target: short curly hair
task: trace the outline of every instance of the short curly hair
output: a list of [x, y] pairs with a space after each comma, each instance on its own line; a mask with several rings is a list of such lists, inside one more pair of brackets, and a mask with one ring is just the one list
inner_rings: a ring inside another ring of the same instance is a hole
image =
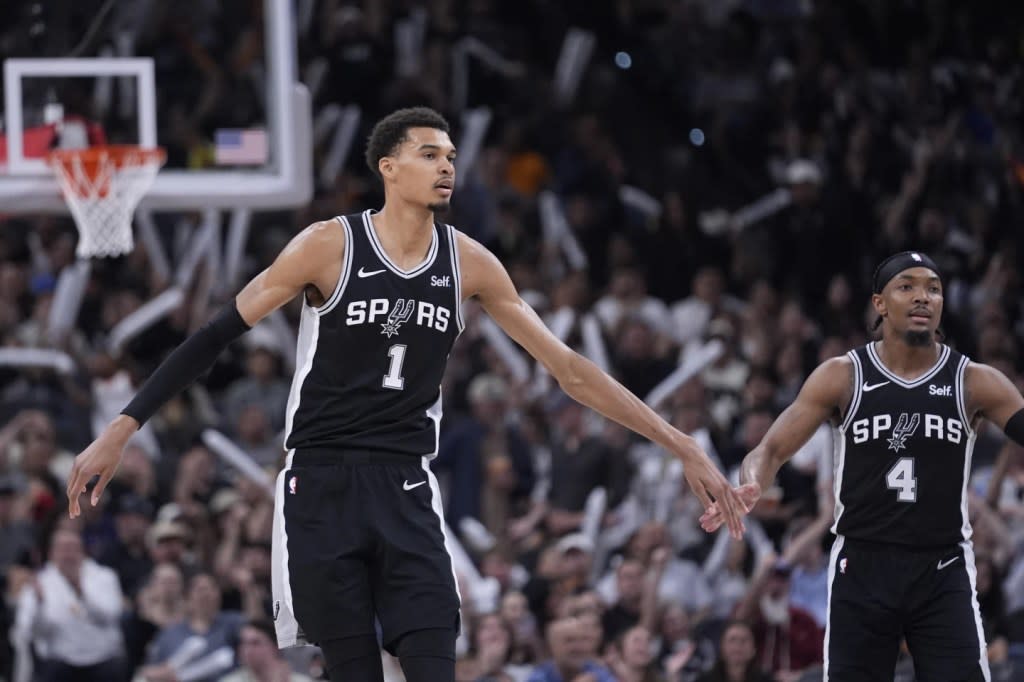
[[446, 119], [439, 112], [427, 107], [411, 107], [397, 110], [377, 122], [368, 138], [365, 155], [366, 162], [370, 170], [379, 178], [381, 177], [378, 165], [381, 158], [392, 154], [401, 143], [405, 141], [408, 129], [419, 127], [438, 129], [446, 133], [450, 133], [450, 127]]

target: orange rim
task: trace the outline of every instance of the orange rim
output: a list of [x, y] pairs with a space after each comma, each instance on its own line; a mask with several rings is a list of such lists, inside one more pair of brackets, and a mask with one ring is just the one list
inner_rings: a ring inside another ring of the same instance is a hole
[[[161, 167], [166, 160], [166, 151], [162, 148], [145, 148], [135, 145], [101, 145], [80, 149], [52, 150], [47, 157], [51, 166], [61, 166], [70, 191], [80, 196], [89, 195], [89, 186], [94, 184], [102, 173], [108, 174], [124, 168], [154, 165]], [[98, 189], [98, 194], [103, 197], [108, 193], [109, 175]], [[70, 172], [71, 167], [75, 169], [74, 173]]]

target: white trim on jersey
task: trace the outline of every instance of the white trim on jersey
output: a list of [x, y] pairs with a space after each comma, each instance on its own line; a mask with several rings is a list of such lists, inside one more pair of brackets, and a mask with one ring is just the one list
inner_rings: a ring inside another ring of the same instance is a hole
[[964, 459], [964, 468], [962, 474], [962, 485], [960, 505], [962, 519], [961, 534], [965, 542], [969, 541], [973, 534], [972, 527], [970, 521], [968, 501], [968, 490], [970, 479], [970, 473], [974, 447], [977, 436], [976, 432], [970, 431], [965, 444]]
[[823, 682], [828, 682], [829, 678], [829, 651], [832, 597], [833, 585], [835, 580], [837, 563], [845, 541], [845, 537], [841, 535], [837, 535], [833, 544], [830, 556], [828, 571], [827, 596], [826, 623], [823, 646]]
[[[284, 648], [306, 644], [299, 636], [299, 627], [294, 615], [288, 564], [287, 534], [283, 514], [283, 480], [292, 465], [294, 450], [289, 450], [283, 470], [279, 473], [276, 484], [272, 542], [272, 595], [276, 617], [274, 621], [279, 647]], [[302, 386], [311, 369], [316, 353], [319, 334], [320, 316], [315, 309], [304, 303], [302, 307], [297, 345], [296, 362], [297, 370], [294, 376], [287, 404], [284, 442], [287, 443], [291, 433], [295, 414], [299, 408]], [[339, 286], [349, 268], [345, 266]], [[351, 253], [351, 249], [347, 247], [346, 252]]]
[[860, 359], [855, 350], [851, 350], [847, 354], [852, 360], [854, 371], [854, 377], [853, 394], [845, 416], [841, 424], [841, 429], [843, 433], [848, 429], [853, 418], [859, 408], [862, 396], [862, 384], [864, 374]]
[[424, 272], [433, 265], [439, 248], [438, 230], [432, 225], [432, 240], [425, 260], [410, 270], [404, 270], [391, 261], [379, 240], [371, 219], [373, 211], [366, 209], [362, 215], [365, 229], [372, 248], [382, 263], [395, 274], [406, 279], [410, 279]]
[[968, 356], [962, 356], [957, 368], [955, 376], [955, 386], [954, 390], [956, 403], [962, 423], [968, 434], [972, 434], [974, 430], [971, 425], [969, 420], [965, 402], [965, 377], [966, 369], [970, 362]]
[[845, 462], [846, 446], [845, 428], [833, 426], [834, 462], [833, 490], [835, 503], [834, 522], [831, 528], [831, 532], [838, 535], [838, 525], [845, 508], [841, 495]]
[[974, 446], [978, 435], [971, 427], [967, 417], [964, 399], [964, 383], [965, 370], [970, 359], [962, 355], [955, 374], [954, 389], [954, 395], [959, 415], [965, 431], [967, 439], [964, 452], [964, 468], [962, 473], [961, 508], [962, 523], [961, 532], [964, 541], [969, 541], [973, 534], [969, 516], [968, 501], [968, 490]]
[[455, 301], [456, 318], [460, 334], [464, 330], [465, 326], [462, 308], [461, 274], [460, 261], [458, 250], [457, 230], [451, 225], [446, 225], [448, 232], [451, 262], [453, 271], [453, 277], [455, 281]]
[[272, 583], [273, 619], [278, 645], [280, 649], [308, 644], [299, 634], [300, 628], [295, 616], [292, 592], [290, 582], [288, 542], [287, 531], [284, 516], [284, 480], [290, 467], [294, 451], [289, 451], [285, 468], [278, 474], [275, 487], [272, 538]]
[[971, 603], [980, 646], [979, 662], [985, 682], [991, 682], [991, 674], [988, 661], [988, 656], [977, 593], [977, 573], [973, 545], [968, 539], [960, 544], [964, 553], [964, 560], [971, 588]]
[[294, 417], [299, 407], [302, 386], [306, 377], [310, 372], [316, 352], [319, 333], [320, 317], [313, 308], [304, 304], [301, 310], [296, 359], [297, 370], [293, 379], [287, 404], [284, 442], [286, 446], [292, 430]]
[[866, 345], [868, 354], [872, 362], [881, 373], [898, 385], [904, 388], [913, 388], [921, 385], [932, 378], [943, 368], [950, 354], [950, 350], [948, 346], [942, 345], [939, 356], [935, 364], [931, 368], [918, 378], [909, 381], [895, 374], [887, 369], [875, 350], [875, 342], [871, 342]]
[[426, 416], [434, 422], [435, 438], [435, 443], [433, 451], [425, 456], [428, 460], [432, 460], [438, 455], [439, 449], [439, 445], [440, 423], [443, 415], [442, 394], [441, 386], [439, 387], [437, 400], [426, 410]]
[[334, 290], [328, 299], [320, 307], [313, 307], [313, 310], [319, 315], [323, 315], [333, 310], [341, 299], [350, 276], [353, 257], [353, 243], [351, 227], [343, 216], [339, 216], [339, 221], [345, 232], [345, 250], [342, 267], [339, 278]]
[[853, 394], [845, 416], [840, 425], [832, 425], [833, 447], [833, 488], [835, 504], [834, 521], [830, 531], [836, 534], [840, 519], [845, 509], [841, 494], [845, 462], [846, 446], [846, 433], [856, 414], [859, 409], [862, 397], [863, 368], [860, 359], [855, 350], [851, 350], [846, 354], [851, 358], [854, 371], [854, 377]]

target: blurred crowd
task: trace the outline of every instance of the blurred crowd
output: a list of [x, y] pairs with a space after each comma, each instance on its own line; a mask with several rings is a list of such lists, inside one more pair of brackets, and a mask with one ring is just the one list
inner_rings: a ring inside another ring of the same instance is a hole
[[[314, 106], [359, 105], [363, 140], [376, 119], [402, 105], [427, 104], [450, 116], [457, 143], [464, 111], [486, 105], [494, 117], [472, 169], [462, 170], [449, 221], [489, 246], [507, 266], [522, 294], [566, 342], [592, 358], [702, 445], [731, 476], [818, 362], [871, 340], [870, 273], [881, 257], [908, 247], [928, 252], [944, 271], [946, 342], [1024, 385], [1024, 238], [1024, 20], [1019, 6], [933, 1], [573, 0], [565, 2], [478, 0], [317, 0], [296, 5], [313, 18], [300, 32], [300, 72], [319, 81]], [[0, 365], [0, 575], [3, 585], [0, 677], [21, 680], [275, 681], [320, 678], [323, 664], [316, 649], [277, 651], [269, 589], [272, 501], [265, 479], [226, 464], [201, 434], [219, 430], [269, 474], [282, 465], [282, 428], [295, 352], [276, 329], [258, 327], [232, 346], [201, 381], [167, 404], [132, 441], [106, 495], [74, 522], [67, 518], [64, 485], [73, 458], [125, 403], [155, 365], [236, 290], [224, 282], [208, 304], [189, 300], [117, 352], [109, 346], [111, 329], [168, 286], [141, 243], [124, 258], [93, 261], [75, 327], [55, 336], [47, 328], [59, 274], [74, 262], [75, 227], [64, 217], [13, 216], [0, 219], [0, 346], [61, 349], [75, 361], [61, 371]], [[707, 682], [820, 680], [832, 515], [832, 432], [824, 425], [787, 465], [752, 513], [744, 541], [704, 533], [677, 459], [567, 399], [541, 370], [495, 341], [470, 302], [466, 330], [452, 353], [443, 390], [446, 411], [435, 469], [442, 482], [447, 520], [466, 551], [458, 566], [464, 608], [458, 667], [459, 682]], [[161, 118], [175, 163], [201, 167], [214, 128], [261, 122], [262, 1], [189, 1], [190, 12], [144, 14], [136, 52], [159, 57]], [[981, 613], [995, 680], [1024, 679], [1024, 451], [990, 426], [977, 436], [969, 493]], [[258, 273], [290, 236], [312, 221], [380, 205], [382, 193], [356, 153], [303, 210], [255, 214], [242, 275]], [[71, 18], [37, 44], [25, 13], [4, 5], [9, 20], [0, 47], [45, 57], [77, 43]], [[593, 36], [593, 53], [575, 93], [555, 77], [563, 40], [573, 27]], [[453, 96], [453, 51], [471, 37], [504, 59], [470, 61], [466, 87]], [[159, 216], [159, 233], [173, 254], [198, 215]], [[422, 51], [412, 58], [402, 49], [411, 25], [420, 29]], [[545, 198], [554, 196], [568, 230], [554, 231]], [[902, 654], [896, 679], [913, 680], [912, 662]], [[113, 38], [102, 31], [83, 48], [94, 53]], [[69, 3], [72, 18], [106, 3]], [[134, 20], [123, 7], [111, 15], [115, 27]], [[289, 327], [297, 328], [297, 301], [283, 311]], [[682, 366], [693, 370], [681, 383], [663, 384]], [[387, 660], [389, 680], [402, 680], [396, 663]], [[117, 120], [103, 122], [117, 140]]]

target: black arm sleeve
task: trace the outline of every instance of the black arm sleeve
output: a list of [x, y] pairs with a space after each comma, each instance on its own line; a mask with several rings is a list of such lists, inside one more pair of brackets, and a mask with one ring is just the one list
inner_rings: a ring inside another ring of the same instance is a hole
[[1024, 407], [1012, 415], [1004, 427], [1004, 433], [1018, 444], [1024, 446]]
[[212, 366], [219, 354], [233, 341], [250, 329], [238, 312], [237, 305], [233, 302], [220, 310], [218, 314], [187, 339], [166, 358], [147, 380], [131, 402], [121, 412], [137, 420], [141, 426], [166, 402], [193, 383], [202, 373]]

